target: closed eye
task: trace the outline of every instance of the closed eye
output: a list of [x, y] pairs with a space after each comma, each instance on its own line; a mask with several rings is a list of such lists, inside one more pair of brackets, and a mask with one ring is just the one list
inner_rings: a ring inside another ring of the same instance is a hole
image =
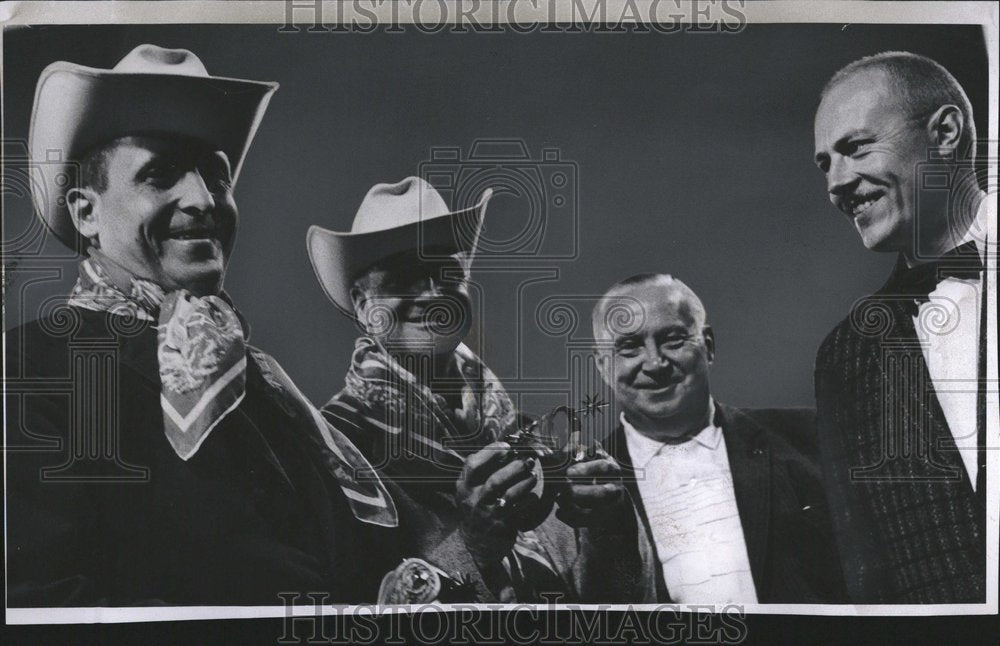
[[615, 343], [615, 352], [624, 356], [634, 356], [639, 350], [641, 346], [636, 340], [630, 339], [625, 339]]
[[140, 179], [144, 181], [150, 181], [159, 185], [172, 183], [178, 176], [180, 172], [177, 160], [163, 157], [159, 157], [144, 165], [141, 169], [139, 175]]
[[225, 176], [219, 175], [221, 176], [209, 176], [204, 178], [211, 191], [215, 193], [222, 192], [228, 192], [232, 190], [232, 183], [230, 178], [226, 174]]
[[229, 191], [232, 187], [232, 180], [228, 162], [222, 157], [216, 154], [206, 156], [198, 163], [198, 169], [207, 185], [215, 192], [220, 191]]
[[874, 141], [874, 139], [869, 138], [867, 139], [859, 139], [849, 140], [842, 143], [838, 152], [845, 156], [852, 157], [864, 152]]

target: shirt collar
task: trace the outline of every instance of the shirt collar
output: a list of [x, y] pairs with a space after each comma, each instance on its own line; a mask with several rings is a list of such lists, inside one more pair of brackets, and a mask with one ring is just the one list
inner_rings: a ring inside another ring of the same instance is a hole
[[624, 411], [620, 416], [620, 420], [623, 426], [632, 464], [637, 467], [645, 468], [652, 459], [666, 446], [685, 446], [692, 447], [696, 443], [710, 450], [715, 450], [719, 448], [723, 436], [721, 428], [715, 424], [715, 406], [713, 400], [710, 396], [709, 401], [709, 424], [687, 441], [677, 445], [652, 439], [641, 433], [627, 420]]

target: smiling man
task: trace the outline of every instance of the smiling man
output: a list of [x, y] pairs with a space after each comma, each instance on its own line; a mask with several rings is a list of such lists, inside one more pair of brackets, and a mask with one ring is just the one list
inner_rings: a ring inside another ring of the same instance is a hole
[[215, 295], [221, 291], [226, 265], [235, 241], [237, 209], [231, 190], [232, 173], [226, 153], [197, 138], [152, 136], [126, 136], [113, 139], [84, 154], [81, 164], [82, 186], [66, 191], [70, 214], [80, 234], [92, 243], [90, 248], [113, 260], [130, 274], [147, 278], [168, 290], [186, 288], [198, 296]]
[[838, 561], [831, 557], [833, 538], [819, 470], [812, 410], [754, 410], [733, 408], [712, 400], [709, 373], [715, 358], [715, 337], [700, 299], [683, 282], [664, 274], [642, 274], [622, 280], [607, 291], [592, 312], [599, 368], [605, 381], [612, 386], [622, 413], [619, 425], [608, 441], [610, 451], [632, 477], [625, 479], [640, 513], [654, 560], [648, 566], [659, 601], [681, 603], [814, 603], [842, 601], [843, 587]]
[[393, 487], [408, 556], [423, 558], [450, 574], [460, 573], [470, 586], [457, 601], [540, 600], [539, 592], [561, 593], [564, 589], [548, 547], [532, 531], [544, 516], [520, 532], [516, 510], [530, 504], [541, 468], [531, 456], [518, 458], [500, 438], [517, 427], [518, 418], [512, 402], [497, 377], [463, 342], [473, 323], [468, 273], [491, 193], [488, 189], [474, 207], [452, 212], [437, 191], [422, 178], [410, 177], [399, 182], [376, 184], [365, 196], [348, 233], [312, 226], [306, 241], [314, 269], [328, 297], [344, 313], [355, 320], [363, 335], [357, 339], [344, 387], [323, 408], [324, 416], [351, 437]]
[[[396, 524], [393, 503], [378, 478], [353, 478], [372, 470], [354, 446], [323, 420], [272, 358], [248, 344], [249, 328], [222, 286], [239, 224], [233, 188], [247, 150], [277, 84], [210, 76], [192, 52], [141, 44], [109, 71], [58, 61], [42, 71], [31, 124], [31, 153], [47, 170], [33, 195], [37, 214], [61, 242], [86, 254], [67, 306], [6, 333], [7, 457], [7, 602], [11, 606], [282, 605], [281, 593], [320, 593], [333, 602], [374, 602], [382, 574], [396, 564], [388, 528]], [[377, 540], [384, 550], [368, 549]]]
[[995, 318], [984, 271], [990, 203], [978, 186], [974, 166], [976, 135], [971, 106], [961, 86], [949, 72], [931, 59], [905, 52], [888, 52], [855, 61], [836, 73], [826, 85], [815, 118], [815, 161], [825, 176], [828, 198], [856, 228], [866, 249], [898, 254], [897, 265], [885, 285], [873, 295], [857, 302], [851, 314], [827, 336], [817, 354], [816, 393], [821, 445], [842, 558], [853, 601], [912, 604], [985, 601], [985, 536], [986, 394], [980, 385], [986, 374], [986, 328], [995, 339]]
[[989, 201], [978, 187], [974, 170], [976, 133], [968, 97], [953, 76], [933, 60], [905, 52], [889, 52], [858, 60], [836, 73], [823, 90], [815, 121], [815, 161], [826, 177], [828, 198], [853, 224], [867, 249], [899, 254], [896, 267], [883, 288], [858, 302], [849, 316], [826, 337], [816, 359], [816, 397], [823, 458], [846, 577], [854, 601], [878, 603], [945, 603], [985, 601], [985, 394], [978, 385], [986, 374], [985, 329], [996, 322], [989, 314], [984, 269]]
[[[559, 497], [560, 516], [574, 522], [573, 529], [554, 516], [551, 496], [541, 495], [548, 485], [537, 454], [516, 451], [509, 436], [526, 424], [500, 380], [464, 342], [473, 324], [470, 273], [491, 192], [488, 188], [475, 206], [453, 212], [435, 188], [419, 177], [409, 177], [399, 182], [377, 184], [366, 194], [348, 233], [312, 226], [306, 239], [310, 257], [323, 290], [342, 313], [354, 319], [362, 334], [357, 340], [343, 388], [322, 408], [325, 416], [355, 442], [385, 479], [398, 505], [404, 555], [422, 558], [451, 575], [459, 574], [468, 584], [450, 601], [635, 601], [641, 594], [633, 582], [641, 577], [636, 550], [621, 549], [637, 539], [634, 512], [606, 456], [576, 462], [566, 468], [571, 481]], [[594, 484], [596, 476], [607, 477], [608, 483]]]

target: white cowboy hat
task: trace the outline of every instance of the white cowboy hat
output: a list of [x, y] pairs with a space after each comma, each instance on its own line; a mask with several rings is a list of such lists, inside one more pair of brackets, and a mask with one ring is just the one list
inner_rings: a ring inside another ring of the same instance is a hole
[[395, 184], [379, 183], [369, 190], [357, 212], [350, 231], [339, 232], [312, 225], [307, 234], [307, 250], [316, 275], [327, 295], [345, 314], [354, 317], [354, 310], [350, 290], [355, 280], [367, 269], [377, 262], [403, 252], [416, 250], [428, 256], [437, 258], [455, 253], [474, 254], [492, 189], [486, 189], [474, 206], [452, 212], [438, 192], [426, 181], [417, 177], [409, 177]]
[[204, 66], [195, 54], [185, 49], [166, 49], [145, 43], [135, 48], [111, 69], [91, 68], [64, 61], [54, 62], [42, 71], [36, 89], [29, 136], [30, 157], [41, 174], [40, 181], [31, 184], [36, 214], [64, 244], [82, 251], [88, 244], [76, 231], [66, 207], [65, 192], [76, 185], [75, 167], [87, 149], [119, 137], [136, 134], [179, 134], [208, 142], [227, 154], [235, 183], [247, 151], [277, 83], [209, 76]]

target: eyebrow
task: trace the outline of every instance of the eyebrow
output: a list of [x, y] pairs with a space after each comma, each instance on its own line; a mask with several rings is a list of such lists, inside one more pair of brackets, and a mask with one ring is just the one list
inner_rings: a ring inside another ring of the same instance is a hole
[[627, 342], [638, 340], [642, 337], [635, 333], [630, 333], [624, 335], [618, 336], [613, 339], [613, 343], [615, 347], [617, 347]]
[[157, 163], [161, 162], [165, 159], [169, 159], [169, 155], [159, 151], [153, 150], [149, 150], [148, 159], [141, 164], [140, 165], [135, 174], [136, 178], [142, 175], [151, 167]]
[[[851, 130], [836, 140], [831, 149], [838, 152], [842, 150], [847, 142], [853, 139], [861, 138], [865, 139], [873, 137], [873, 134], [865, 128]], [[826, 152], [821, 150], [816, 152], [814, 156], [814, 162], [817, 164], [829, 158], [829, 156]]]
[[690, 335], [691, 331], [688, 327], [681, 325], [675, 325], [660, 331], [657, 335], [659, 337], [677, 335], [677, 334]]

